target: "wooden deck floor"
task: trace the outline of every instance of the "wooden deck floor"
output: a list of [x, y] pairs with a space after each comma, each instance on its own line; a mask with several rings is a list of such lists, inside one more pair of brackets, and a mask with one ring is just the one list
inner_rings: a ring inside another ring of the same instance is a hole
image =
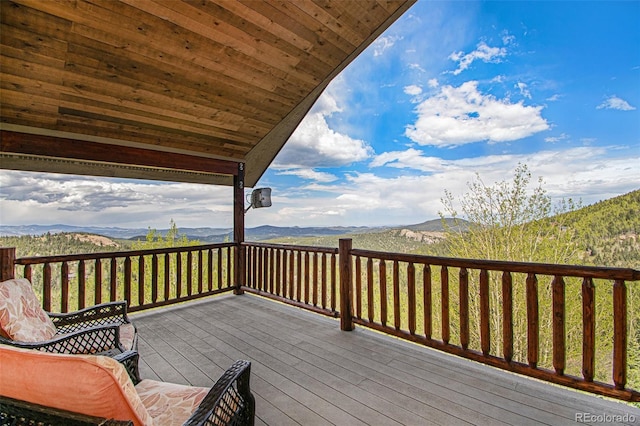
[[[142, 377], [209, 387], [235, 359], [249, 359], [252, 363], [251, 387], [256, 399], [256, 425], [427, 425], [431, 424], [452, 425], [552, 425], [583, 424], [577, 414], [627, 416], [629, 424], [640, 424], [640, 410], [625, 404], [581, 393], [522, 377], [405, 342], [361, 328], [351, 332], [340, 332], [338, 321], [254, 296], [246, 294], [242, 296], [223, 296], [204, 301], [132, 315], [140, 335], [141, 373]], [[610, 417], [597, 419], [590, 424], [607, 424], [600, 420], [617, 420]]]

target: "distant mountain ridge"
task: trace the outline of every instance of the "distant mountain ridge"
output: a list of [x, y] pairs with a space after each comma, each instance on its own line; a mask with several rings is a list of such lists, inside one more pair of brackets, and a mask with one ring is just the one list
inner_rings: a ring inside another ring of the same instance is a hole
[[[312, 237], [331, 236], [377, 232], [389, 229], [409, 229], [413, 231], [422, 231], [439, 232], [443, 231], [442, 222], [439, 218], [414, 225], [378, 227], [355, 226], [315, 227], [282, 227], [266, 225], [245, 229], [245, 237], [247, 241], [258, 241], [288, 237]], [[139, 228], [102, 227], [56, 224], [54, 225], [20, 225], [16, 226], [0, 225], [0, 236], [13, 236], [53, 234], [60, 233], [78, 233], [95, 234], [117, 239], [144, 240], [150, 229]], [[210, 228], [206, 227], [194, 228], [186, 228], [178, 227], [179, 235], [185, 235], [190, 240], [199, 240], [205, 243], [216, 243], [232, 239], [233, 233], [233, 228]], [[169, 229], [155, 230], [160, 235], [165, 236]]]

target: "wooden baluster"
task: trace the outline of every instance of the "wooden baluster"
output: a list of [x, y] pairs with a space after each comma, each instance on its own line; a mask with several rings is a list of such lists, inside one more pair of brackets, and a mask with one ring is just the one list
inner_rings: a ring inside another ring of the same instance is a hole
[[415, 269], [414, 264], [410, 262], [407, 267], [407, 282], [408, 304], [408, 325], [410, 335], [415, 335], [416, 327], [416, 301], [415, 278]]
[[368, 314], [368, 318], [369, 322], [373, 322], [375, 313], [374, 310], [374, 301], [373, 278], [373, 259], [368, 257], [367, 264], [367, 294]]
[[432, 333], [432, 284], [431, 269], [429, 265], [425, 264], [423, 268], [423, 321], [425, 337], [428, 339], [431, 339]]
[[288, 260], [288, 254], [286, 250], [282, 250], [282, 297], [286, 298], [288, 294], [288, 267], [289, 269]]
[[337, 300], [336, 294], [337, 280], [336, 275], [337, 277], [337, 269], [336, 264], [337, 262], [335, 253], [332, 253], [331, 258], [331, 289], [330, 287], [331, 293], [331, 310], [336, 312], [336, 304]]
[[203, 251], [198, 249], [198, 294], [202, 294], [203, 292], [203, 272], [204, 274], [203, 267]]
[[31, 265], [25, 265], [24, 270], [24, 277], [31, 282], [33, 282], [32, 279], [32, 270]]
[[489, 274], [487, 270], [483, 269], [480, 271], [479, 284], [480, 314], [480, 328], [481, 350], [484, 355], [489, 355], [491, 343], [490, 330], [490, 311], [489, 288]]
[[[256, 247], [254, 246], [250, 247], [247, 247], [248, 254], [247, 259], [247, 274], [247, 285], [252, 288], [256, 289], [256, 255], [255, 257]], [[218, 263], [218, 288], [222, 287], [221, 286], [220, 263]], [[217, 260], [220, 262], [220, 259]]]
[[503, 322], [502, 320], [503, 348], [503, 357], [507, 362], [511, 362], [513, 355], [513, 294], [512, 277], [511, 273], [505, 271], [502, 275], [502, 314]]
[[190, 296], [192, 295], [193, 287], [193, 274], [192, 270], [193, 266], [193, 258], [192, 251], [188, 251], [187, 254], [186, 270], [187, 274], [187, 280], [186, 284], [187, 290], [187, 295]]
[[468, 277], [468, 272], [466, 268], [460, 268], [459, 273], [459, 288], [460, 332], [460, 342], [461, 346], [464, 350], [468, 350], [469, 340], [469, 300]]
[[267, 258], [265, 265], [268, 263], [268, 267], [265, 271], [268, 275], [269, 293], [273, 294], [275, 289], [274, 282], [274, 262], [273, 249], [269, 247], [266, 252]]
[[227, 276], [226, 274], [227, 286], [228, 288], [232, 287], [232, 276], [233, 278], [232, 270], [232, 266], [233, 250], [231, 247], [227, 247], [226, 254], [226, 264]]
[[552, 323], [553, 337], [553, 364], [556, 374], [563, 375], [564, 373], [566, 353], [565, 346], [565, 337], [566, 333], [565, 326], [565, 284], [562, 276], [556, 274], [552, 282], [552, 299], [553, 319]]
[[131, 260], [129, 256], [126, 256], [124, 262], [124, 297], [130, 307], [132, 304], [131, 295], [131, 291], [132, 271]]
[[327, 302], [327, 260], [326, 253], [322, 253], [322, 257], [321, 280], [321, 298], [322, 308], [326, 310]]
[[176, 298], [180, 298], [182, 294], [182, 253], [178, 252], [176, 252]]
[[385, 261], [381, 258], [379, 266], [379, 276], [380, 294], [381, 316], [381, 323], [383, 326], [386, 325], [387, 317], [387, 294], [386, 271], [386, 265]]
[[110, 297], [110, 301], [114, 301], [118, 300], [117, 289], [117, 270], [118, 262], [116, 257], [112, 257], [110, 261]]
[[[223, 286], [223, 252], [221, 248], [216, 249], [217, 261], [217, 289], [221, 289]], [[253, 281], [252, 279], [253, 288], [257, 288], [256, 281], [256, 259], [257, 257], [255, 252], [255, 248], [254, 246], [253, 269]]]
[[310, 282], [310, 259], [309, 252], [305, 250], [304, 259], [304, 300], [305, 304], [309, 304]]
[[277, 295], [281, 295], [281, 250], [279, 249], [275, 249], [275, 284], [276, 282], [275, 293]]
[[442, 301], [441, 305], [442, 327], [442, 341], [446, 344], [448, 344], [450, 337], [449, 306], [449, 285], [448, 270], [446, 266], [442, 266], [441, 271], [441, 297]]
[[138, 305], [142, 307], [145, 303], [145, 259], [142, 255], [138, 257]]
[[85, 264], [84, 260], [80, 260], [78, 264], [78, 309], [82, 309], [85, 308], [86, 292], [86, 271]]
[[155, 252], [152, 256], [152, 282], [151, 295], [152, 303], [155, 304], [158, 299], [158, 286], [159, 272], [158, 257]]
[[171, 256], [169, 252], [164, 255], [164, 300], [166, 301], [170, 299], [171, 277]]
[[293, 301], [294, 295], [294, 291], [295, 283], [294, 278], [295, 258], [295, 254], [293, 250], [292, 249], [289, 253], [289, 257], [288, 278], [289, 294], [288, 298]]
[[297, 250], [297, 254], [296, 258], [297, 262], [296, 268], [297, 266], [296, 287], [297, 285], [296, 292], [297, 292], [296, 297], [296, 299], [299, 303], [302, 299], [302, 265], [303, 261], [302, 252]]
[[94, 305], [102, 304], [102, 268], [101, 259], [97, 258], [99, 259], [95, 259], [94, 266]]
[[312, 302], [314, 306], [318, 306], [318, 253], [314, 253], [313, 256], [313, 271], [312, 276], [313, 274], [312, 287]]
[[527, 319], [527, 328], [528, 350], [527, 352], [529, 365], [533, 368], [537, 367], [539, 348], [539, 321], [538, 298], [538, 289], [537, 278], [535, 274], [529, 273], [526, 280]]
[[613, 304], [614, 326], [613, 368], [613, 380], [616, 389], [624, 389], [626, 384], [627, 354], [627, 301], [625, 280], [615, 280], [613, 288]]
[[596, 334], [595, 323], [595, 287], [592, 278], [584, 278], [582, 285], [583, 330], [582, 359], [582, 372], [585, 381], [592, 382], [594, 378], [595, 366], [595, 338]]
[[394, 326], [396, 330], [400, 330], [401, 326], [400, 307], [400, 301], [399, 268], [399, 262], [394, 260], [393, 267], [393, 298], [394, 320]]
[[[69, 312], [69, 264], [66, 262], [62, 262], [60, 269], [60, 312], [63, 313]], [[48, 262], [43, 265], [42, 289], [45, 307], [44, 311], [51, 311], [51, 264]], [[48, 308], [46, 307], [47, 303], [50, 304]]]
[[257, 268], [256, 272], [257, 280], [257, 289], [262, 291], [263, 289], [264, 291], [262, 278], [263, 262], [263, 248], [259, 247], [258, 246], [257, 257]]
[[361, 263], [360, 256], [355, 256], [355, 291], [354, 298], [355, 306], [356, 318], [361, 319], [362, 317], [362, 313], [361, 309], [362, 301], [361, 297], [362, 293], [362, 278]]
[[[207, 252], [207, 289], [209, 292], [213, 291], [214, 286], [213, 285], [213, 265], [214, 252], [210, 247]], [[249, 282], [245, 277], [245, 282], [247, 286]], [[249, 263], [247, 262], [245, 266], [248, 270]]]

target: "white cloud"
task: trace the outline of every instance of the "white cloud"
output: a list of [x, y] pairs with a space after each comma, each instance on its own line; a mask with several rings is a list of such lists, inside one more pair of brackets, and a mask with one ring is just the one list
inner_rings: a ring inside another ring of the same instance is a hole
[[558, 101], [558, 100], [563, 96], [559, 94], [555, 94], [546, 99], [546, 100], [552, 102]]
[[458, 75], [469, 67], [475, 60], [480, 60], [486, 63], [499, 63], [507, 54], [506, 48], [490, 47], [484, 42], [480, 42], [475, 50], [467, 54], [461, 51], [452, 53], [449, 57], [451, 60], [458, 63], [458, 68], [451, 72], [455, 75]]
[[[372, 159], [370, 173], [353, 173], [346, 181], [316, 182], [302, 187], [272, 188], [273, 207], [247, 214], [246, 227], [253, 227], [264, 224], [284, 226], [392, 225], [417, 223], [438, 217], [445, 188], [457, 196], [468, 192], [467, 186], [477, 171], [488, 185], [511, 178], [518, 163], [527, 164], [535, 180], [540, 176], [545, 180], [544, 187], [552, 197], [581, 199], [588, 204], [638, 189], [640, 170], [637, 165], [640, 161], [637, 151], [629, 148], [610, 146], [606, 147], [583, 147], [518, 155], [497, 155], [449, 160], [427, 156], [417, 148], [383, 153]], [[84, 225], [167, 228], [173, 218], [179, 227], [194, 227], [199, 226], [228, 227], [232, 226], [232, 189], [228, 187], [91, 178], [8, 171], [0, 172], [0, 215], [2, 224], [61, 223]], [[389, 176], [389, 168], [402, 169], [401, 173]], [[387, 168], [383, 176], [376, 175], [377, 168]], [[100, 205], [100, 210], [91, 205]]]
[[278, 170], [287, 169], [311, 169], [321, 167], [332, 167], [345, 166], [355, 162], [365, 160], [373, 154], [373, 149], [366, 141], [354, 138], [330, 128], [327, 118], [334, 114], [342, 111], [341, 103], [337, 95], [340, 89], [339, 84], [323, 94], [292, 135], [274, 161], [271, 167]]
[[563, 140], [567, 140], [569, 137], [570, 136], [565, 133], [562, 133], [561, 135], [553, 137], [548, 137], [544, 139], [546, 143], [547, 142], [550, 143], [554, 143], [559, 142]]
[[412, 148], [402, 151], [386, 152], [376, 156], [370, 164], [369, 167], [382, 167], [384, 166], [396, 168], [408, 168], [428, 172], [443, 171], [446, 167], [447, 162], [437, 157], [426, 157], [422, 156], [422, 151]]
[[611, 96], [602, 103], [596, 107], [599, 109], [610, 109], [626, 111], [635, 110], [636, 108], [631, 105], [626, 101], [616, 96]]
[[420, 86], [416, 85], [410, 85], [404, 87], [404, 93], [409, 95], [412, 96], [416, 96], [421, 94], [422, 93], [422, 89]]
[[439, 83], [437, 79], [433, 78], [428, 81], [428, 86], [431, 88], [435, 88], [439, 87]]
[[392, 47], [397, 41], [401, 40], [401, 37], [395, 36], [380, 36], [372, 45], [374, 54], [374, 58], [375, 57], [383, 55], [385, 51]]
[[415, 123], [406, 127], [405, 135], [418, 144], [444, 147], [449, 146], [456, 146], [478, 141], [488, 141], [492, 143], [518, 140], [548, 129], [549, 125], [541, 115], [542, 107], [526, 106], [522, 102], [510, 103], [507, 99], [499, 100], [490, 95], [479, 93], [477, 81], [469, 81], [458, 87], [443, 86], [439, 94], [425, 100], [416, 107], [417, 119]]
[[323, 172], [319, 172], [315, 170], [311, 169], [293, 169], [277, 172], [278, 175], [288, 175], [297, 176], [303, 179], [311, 180], [324, 183], [332, 182], [338, 179], [335, 175], [329, 173]]
[[515, 87], [519, 89], [521, 95], [526, 98], [531, 99], [532, 97], [527, 84], [522, 82], [517, 82], [519, 83], [516, 83]]
[[52, 224], [61, 223], [79, 225], [168, 228], [171, 219], [175, 220], [179, 227], [201, 226], [206, 223], [222, 227], [231, 226], [233, 213], [232, 188], [222, 186], [158, 182], [86, 177], [41, 173], [9, 171], [3, 170], [0, 174], [0, 215], [2, 224]]

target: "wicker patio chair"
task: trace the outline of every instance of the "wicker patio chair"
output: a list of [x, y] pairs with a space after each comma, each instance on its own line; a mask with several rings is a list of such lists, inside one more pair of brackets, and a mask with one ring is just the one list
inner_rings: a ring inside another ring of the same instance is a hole
[[36, 349], [40, 351], [77, 354], [100, 353], [111, 355], [129, 350], [137, 350], [137, 335], [135, 327], [127, 318], [127, 305], [125, 301], [104, 303], [74, 312], [62, 314], [50, 313], [43, 310], [28, 280], [23, 278], [8, 280], [0, 283], [0, 343], [28, 349]]
[[[190, 426], [219, 425], [254, 425], [255, 401], [249, 387], [251, 362], [238, 360], [219, 378], [212, 388], [206, 388], [175, 384], [146, 379], [134, 386], [122, 364], [110, 357], [89, 355], [76, 355], [45, 353], [0, 345], [0, 395], [5, 397], [1, 402], [0, 416], [5, 416], [5, 412], [29, 420], [25, 424], [38, 424], [40, 411], [33, 408], [45, 407], [47, 419], [60, 415], [59, 421], [49, 420], [52, 424], [64, 424], [64, 418], [70, 413], [112, 420], [130, 420], [134, 426], [171, 426], [186, 425]], [[130, 351], [124, 354], [137, 365], [138, 352]]]

